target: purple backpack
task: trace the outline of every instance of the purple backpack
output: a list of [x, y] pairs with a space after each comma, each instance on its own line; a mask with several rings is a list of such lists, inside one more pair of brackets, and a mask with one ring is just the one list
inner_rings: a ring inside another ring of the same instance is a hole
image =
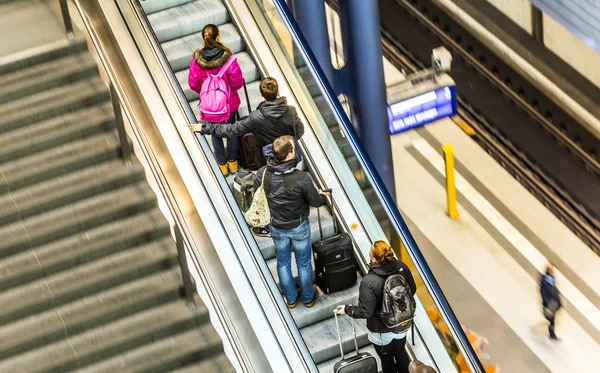
[[229, 118], [230, 114], [230, 109], [229, 102], [231, 93], [231, 89], [228, 82], [223, 77], [223, 76], [231, 64], [236, 59], [233, 55], [222, 67], [219, 72], [215, 75], [207, 73], [207, 77], [203, 82], [201, 88], [200, 95], [199, 109], [202, 114], [202, 119], [211, 122], [221, 122], [225, 118]]

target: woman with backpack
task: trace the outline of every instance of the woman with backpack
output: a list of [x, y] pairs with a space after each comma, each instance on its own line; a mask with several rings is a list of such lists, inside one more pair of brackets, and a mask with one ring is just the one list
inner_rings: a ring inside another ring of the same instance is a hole
[[[237, 115], [237, 111], [240, 105], [240, 98], [237, 91], [242, 88], [245, 84], [241, 69], [231, 50], [220, 42], [219, 26], [208, 24], [202, 30], [204, 42], [204, 47], [195, 51], [191, 60], [188, 78], [189, 87], [200, 95], [199, 112], [199, 119], [215, 123], [234, 123]], [[227, 138], [227, 156], [222, 138], [212, 136], [212, 143], [221, 172], [226, 176], [229, 172], [234, 173], [238, 170], [237, 154], [238, 144], [238, 137]]]
[[414, 295], [416, 291], [416, 286], [412, 275], [408, 267], [402, 262], [395, 258], [391, 245], [383, 241], [375, 241], [370, 250], [370, 271], [364, 276], [360, 285], [358, 305], [342, 305], [337, 307], [335, 312], [341, 315], [345, 314], [356, 319], [366, 319], [369, 332], [369, 338], [381, 360], [383, 373], [407, 373], [410, 360], [405, 348], [406, 336], [414, 315], [414, 307], [403, 314], [391, 315], [396, 317], [396, 324], [401, 324], [394, 327], [389, 328], [391, 318], [389, 312], [382, 312], [384, 300], [390, 300], [384, 296], [384, 285], [391, 286], [402, 286], [404, 297], [401, 301], [410, 308], [414, 303]]

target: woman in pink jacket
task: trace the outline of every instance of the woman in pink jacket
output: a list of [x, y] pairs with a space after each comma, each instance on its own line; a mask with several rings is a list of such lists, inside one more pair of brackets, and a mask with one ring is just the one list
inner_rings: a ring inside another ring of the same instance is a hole
[[[224, 66], [233, 55], [230, 49], [220, 42], [219, 28], [214, 24], [209, 24], [204, 27], [202, 31], [204, 42], [204, 47], [195, 51], [192, 59], [190, 63], [190, 68], [188, 78], [189, 87], [195, 92], [200, 93], [203, 82], [207, 78], [209, 73], [215, 75], [219, 73], [222, 66]], [[240, 98], [237, 91], [243, 87], [244, 81], [240, 67], [236, 59], [227, 66], [223, 76], [224, 80], [229, 83], [231, 90], [229, 101], [230, 114], [229, 117], [222, 118], [219, 122], [234, 123], [237, 115], [237, 111], [240, 105]], [[235, 173], [238, 169], [237, 155], [238, 143], [238, 138], [228, 138], [227, 143], [227, 157], [222, 137], [211, 136], [212, 142], [215, 153], [221, 172], [226, 176], [230, 172]], [[202, 120], [202, 113], [200, 113], [200, 120]]]

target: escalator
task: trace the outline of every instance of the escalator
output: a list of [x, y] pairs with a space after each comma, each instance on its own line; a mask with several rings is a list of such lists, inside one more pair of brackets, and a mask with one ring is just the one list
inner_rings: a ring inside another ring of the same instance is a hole
[[[225, 5], [220, 0], [193, 0], [172, 2], [144, 1], [142, 5], [151, 26], [187, 99], [196, 116], [198, 115], [198, 94], [189, 88], [187, 81], [190, 59], [194, 51], [202, 46], [203, 40], [201, 32], [204, 25], [211, 23], [219, 26], [222, 42], [231, 49], [237, 58], [246, 81], [251, 106], [254, 110], [262, 100], [259, 93], [259, 82], [263, 77], [253, 59], [246, 50], [244, 42], [236, 26], [232, 23]], [[338, 340], [332, 310], [340, 304], [356, 304], [358, 293], [358, 281], [355, 286], [347, 290], [326, 296], [322, 291], [315, 305], [309, 309], [301, 305], [290, 311], [305, 341], [316, 364], [327, 364], [329, 360], [336, 360], [339, 355]], [[277, 280], [275, 249], [271, 239], [257, 237], [256, 240], [273, 276]], [[321, 208], [321, 215], [324, 239], [334, 234], [332, 217], [325, 208]], [[366, 323], [362, 320], [356, 323], [359, 347], [367, 347], [370, 343], [367, 337]], [[313, 241], [320, 239], [316, 211], [314, 208], [309, 219]], [[240, 89], [241, 102], [240, 115], [245, 116], [248, 112], [244, 91]], [[347, 353], [354, 348], [349, 333], [345, 333], [344, 349]], [[341, 318], [341, 329], [349, 331], [350, 323], [347, 318]], [[296, 261], [292, 261], [293, 275], [297, 277]]]
[[[412, 355], [444, 372], [455, 371], [448, 350], [453, 349], [465, 355], [474, 372], [481, 372], [480, 364], [402, 219], [366, 157], [340, 105], [333, 100], [331, 89], [319, 78], [322, 74], [291, 19], [279, 1], [249, 1], [245, 3], [216, 0], [115, 0], [132, 37], [144, 59], [157, 87], [161, 87], [166, 101], [177, 102], [172, 108], [173, 112], [184, 112], [188, 125], [197, 121], [197, 95], [187, 87], [187, 71], [193, 51], [202, 45], [201, 29], [208, 23], [218, 24], [221, 32], [221, 39], [237, 56], [248, 87], [251, 109], [261, 101], [258, 91], [258, 81], [265, 76], [274, 76], [280, 83], [280, 90], [297, 109], [307, 128], [307, 132], [300, 143], [311, 173], [320, 187], [334, 187], [334, 216], [322, 207], [323, 237], [335, 234], [333, 219], [337, 219], [340, 227], [352, 236], [361, 275], [367, 268], [369, 246], [374, 240], [385, 239], [388, 225], [400, 236], [411, 257], [403, 259], [412, 263], [417, 270], [414, 274], [418, 282], [424, 283], [416, 318], [416, 343], [410, 347]], [[255, 270], [262, 270], [262, 278], [252, 284], [256, 292], [265, 288], [270, 290], [279, 317], [268, 319], [273, 325], [281, 321], [286, 325], [285, 333], [277, 334], [282, 344], [291, 337], [303, 364], [303, 371], [328, 372], [340, 355], [332, 311], [337, 305], [356, 303], [360, 279], [353, 288], [330, 295], [321, 294], [315, 306], [309, 309], [301, 305], [288, 311], [276, 288], [277, 279], [274, 248], [271, 239], [252, 237], [227, 187], [229, 183], [220, 174], [204, 136], [196, 137], [178, 127], [177, 131], [182, 139], [192, 138], [212, 171], [212, 176], [201, 181], [206, 184], [215, 183], [221, 190], [210, 197], [216, 201], [222, 198], [229, 206], [229, 210], [219, 212], [221, 220], [235, 220], [236, 228], [227, 233], [246, 239], [246, 248], [236, 247], [239, 256], [257, 252], [261, 262], [244, 262], [242, 266], [247, 275]], [[425, 305], [435, 310], [447, 324], [452, 336], [451, 340], [442, 342], [424, 310]], [[343, 332], [343, 350], [347, 353], [354, 349], [349, 318], [340, 318], [340, 325]], [[358, 345], [361, 349], [373, 352], [369, 342], [365, 321], [357, 322]], [[320, 239], [315, 209], [309, 218], [313, 240]], [[288, 41], [273, 29], [282, 26], [290, 32]], [[240, 115], [248, 115], [242, 89]], [[295, 58], [290, 43], [299, 49], [299, 57]], [[270, 298], [262, 300], [264, 307], [271, 307]], [[188, 153], [196, 152], [185, 139]]]

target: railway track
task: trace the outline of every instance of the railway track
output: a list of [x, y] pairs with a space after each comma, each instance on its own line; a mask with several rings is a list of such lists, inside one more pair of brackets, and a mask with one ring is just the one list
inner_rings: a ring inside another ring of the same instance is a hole
[[[600, 140], [596, 138], [518, 73], [509, 67], [492, 52], [429, 0], [379, 0], [383, 50], [386, 58], [400, 70], [411, 73], [429, 66], [431, 50], [441, 45], [450, 50], [454, 57], [450, 74], [456, 82], [459, 99], [459, 116], [476, 130], [474, 139], [509, 172], [593, 250], [600, 256], [600, 159], [597, 151], [600, 147]], [[337, 9], [337, 0], [327, 0], [333, 9]]]

